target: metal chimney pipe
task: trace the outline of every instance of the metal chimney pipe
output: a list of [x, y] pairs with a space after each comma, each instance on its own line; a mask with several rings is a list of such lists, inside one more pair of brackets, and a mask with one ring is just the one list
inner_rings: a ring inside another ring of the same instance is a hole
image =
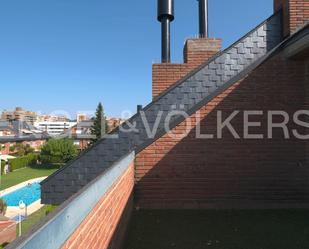
[[199, 4], [199, 36], [202, 38], [208, 38], [208, 4], [208, 0], [198, 0]]
[[142, 105], [137, 105], [137, 113], [141, 112], [142, 111], [143, 107]]
[[170, 63], [171, 59], [170, 44], [170, 24], [174, 19], [174, 0], [158, 0], [158, 19], [161, 23], [161, 46], [162, 44], [161, 59], [162, 63]]

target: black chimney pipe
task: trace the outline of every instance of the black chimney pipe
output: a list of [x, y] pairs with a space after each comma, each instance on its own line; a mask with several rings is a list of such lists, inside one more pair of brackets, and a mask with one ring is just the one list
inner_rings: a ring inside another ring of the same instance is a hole
[[208, 38], [208, 4], [208, 0], [198, 0], [199, 4], [199, 34], [200, 38]]
[[161, 59], [162, 63], [170, 63], [171, 59], [170, 46], [170, 24], [174, 19], [174, 0], [158, 0], [158, 19], [161, 23], [161, 30], [162, 42], [161, 40], [162, 46]]

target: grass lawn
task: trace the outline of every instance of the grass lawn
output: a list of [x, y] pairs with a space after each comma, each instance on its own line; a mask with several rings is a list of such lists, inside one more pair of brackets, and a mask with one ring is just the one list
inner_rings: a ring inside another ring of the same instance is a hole
[[[28, 233], [34, 225], [38, 223], [39, 222], [51, 212], [53, 212], [57, 207], [58, 206], [45, 205], [39, 210], [27, 217], [27, 219], [22, 222], [22, 234]], [[17, 237], [19, 234], [19, 226], [17, 223], [16, 231]], [[6, 248], [1, 245], [0, 244], [0, 249]]]
[[[22, 222], [22, 234], [28, 233], [34, 225], [38, 223], [39, 222], [51, 212], [53, 212], [57, 207], [58, 206], [45, 205], [39, 210], [27, 217], [27, 219]], [[19, 225], [17, 223], [16, 229], [16, 233], [18, 238], [19, 232]], [[6, 248], [1, 245], [0, 244], [0, 249]]]
[[[22, 222], [22, 234], [24, 234], [30, 231], [33, 226], [34, 225], [41, 221], [47, 214], [53, 211], [57, 208], [57, 206], [45, 205], [39, 210], [29, 216], [28, 217], [27, 219]], [[19, 225], [17, 225], [17, 237], [19, 233]]]
[[29, 168], [29, 167], [17, 170], [6, 175], [2, 175], [1, 184], [0, 190], [2, 190], [10, 187], [20, 183], [31, 179], [36, 178], [47, 176], [51, 174], [56, 171], [59, 167], [46, 167], [42, 166], [41, 168]]
[[135, 211], [132, 218], [124, 248], [125, 249], [166, 249], [170, 248], [181, 249], [200, 249], [204, 248], [221, 249], [309, 249], [309, 210], [257, 210], [217, 211], [213, 210], [193, 211], [162, 211]]

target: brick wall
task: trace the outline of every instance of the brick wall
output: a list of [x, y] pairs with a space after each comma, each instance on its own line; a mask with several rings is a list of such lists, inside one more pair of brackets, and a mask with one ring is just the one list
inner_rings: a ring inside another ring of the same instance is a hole
[[163, 64], [154, 64], [152, 67], [152, 80], [153, 84], [152, 89], [152, 96], [155, 97], [157, 96], [176, 82], [182, 78], [192, 70], [192, 68], [187, 64], [171, 64], [165, 63]]
[[[252, 140], [234, 139], [226, 129], [223, 134], [223, 139], [215, 139], [207, 140], [194, 138], [197, 128], [193, 127], [188, 135], [184, 138], [172, 138], [166, 135], [159, 139], [136, 156], [135, 168], [136, 186], [135, 191], [136, 205], [147, 208], [187, 208], [210, 207], [259, 207], [265, 207], [304, 203], [309, 203], [308, 180], [308, 170], [302, 166], [305, 159], [305, 147], [304, 142], [294, 139], [285, 140], [280, 129], [274, 130], [274, 139]], [[289, 61], [278, 55], [261, 66], [246, 78], [218, 96], [200, 110], [201, 120], [201, 134], [216, 134], [217, 111], [221, 110], [225, 118], [235, 110], [284, 110], [291, 114], [302, 107], [304, 99], [304, 63], [300, 61]], [[231, 122], [239, 133], [243, 133], [243, 116], [241, 114]], [[258, 118], [264, 125], [259, 129], [251, 129], [251, 133], [257, 132], [267, 134], [265, 124], [267, 115]], [[185, 128], [185, 121], [174, 129], [172, 133], [182, 133]], [[190, 117], [190, 122], [195, 123], [197, 113]], [[291, 123], [288, 128], [294, 128]]]
[[152, 73], [153, 83], [152, 92], [153, 98], [157, 96], [176, 82], [181, 79], [191, 71], [200, 65], [205, 62], [217, 53], [221, 48], [221, 39], [208, 39], [205, 38], [201, 39], [188, 39], [184, 48], [184, 64], [172, 64], [168, 63], [158, 64], [154, 64], [152, 68]]
[[307, 21], [309, 21], [309, 1], [307, 0], [290, 0], [290, 20], [291, 24], [290, 27], [292, 32], [296, 31], [296, 29], [303, 25]]
[[37, 151], [41, 149], [41, 148], [44, 144], [46, 141], [47, 140], [36, 140], [34, 141], [23, 141], [22, 143], [25, 145], [29, 144], [27, 145], [29, 145]]
[[0, 144], [1, 148], [1, 153], [4, 155], [8, 155], [10, 152], [10, 147], [16, 143], [12, 143], [8, 142], [6, 143], [2, 143]]
[[186, 42], [184, 49], [184, 62], [188, 64], [193, 68], [197, 67], [205, 62], [215, 55], [221, 49], [222, 41], [221, 39], [209, 38], [200, 38], [196, 39], [188, 39]]
[[79, 148], [80, 150], [84, 150], [88, 148], [90, 143], [91, 143], [91, 140], [89, 139], [83, 139], [79, 140]]
[[98, 248], [102, 249], [106, 248], [113, 249], [119, 249], [123, 240], [133, 204], [132, 194], [134, 183], [134, 166], [132, 162], [131, 164], [125, 172], [104, 196], [79, 227], [63, 246], [62, 249], [89, 248]]
[[274, 0], [274, 9], [277, 10], [282, 7], [283, 8], [284, 20], [284, 32], [286, 36], [294, 32], [300, 27], [307, 21], [309, 21], [309, 1], [307, 0]]
[[6, 243], [8, 243], [14, 241], [16, 238], [16, 222], [14, 221], [0, 221], [0, 245]]

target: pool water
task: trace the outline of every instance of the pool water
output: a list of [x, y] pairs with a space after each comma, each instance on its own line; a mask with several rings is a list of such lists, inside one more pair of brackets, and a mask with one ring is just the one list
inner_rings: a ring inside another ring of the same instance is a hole
[[19, 206], [19, 202], [22, 200], [27, 206], [35, 202], [41, 198], [41, 191], [40, 184], [37, 182], [32, 184], [16, 190], [15, 191], [1, 197], [5, 202], [6, 202], [7, 206], [14, 206], [18, 207]]

